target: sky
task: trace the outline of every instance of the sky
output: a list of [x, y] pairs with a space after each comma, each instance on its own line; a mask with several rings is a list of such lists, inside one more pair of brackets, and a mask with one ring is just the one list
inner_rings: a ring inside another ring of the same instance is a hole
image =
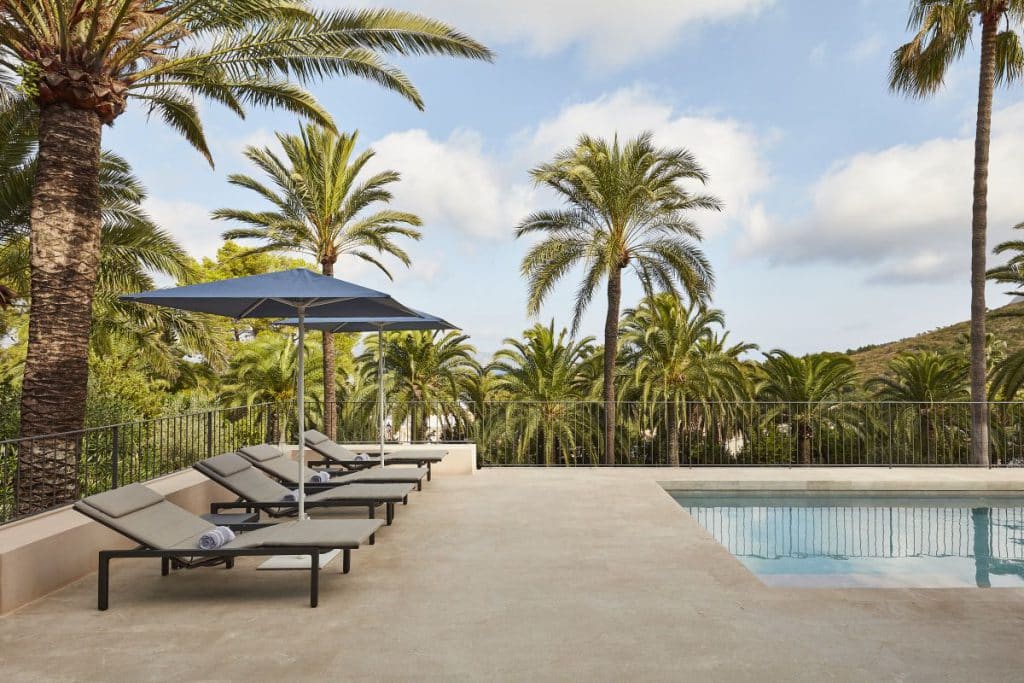
[[[406, 245], [414, 262], [409, 270], [393, 262], [394, 282], [351, 258], [340, 261], [335, 276], [392, 293], [398, 300], [460, 324], [484, 356], [537, 321], [569, 325], [578, 272], [562, 281], [536, 320], [528, 317], [520, 261], [530, 243], [514, 239], [514, 226], [532, 210], [558, 207], [558, 199], [532, 186], [528, 172], [584, 134], [627, 137], [649, 129], [659, 145], [689, 149], [710, 173], [708, 190], [726, 203], [722, 214], [696, 214], [717, 280], [712, 304], [724, 311], [731, 338], [798, 353], [849, 348], [896, 339], [968, 318], [971, 185], [978, 56], [973, 49], [953, 68], [943, 92], [925, 101], [889, 93], [886, 72], [891, 51], [906, 40], [907, 3], [888, 0], [559, 0], [391, 0], [387, 6], [425, 13], [463, 29], [498, 53], [494, 64], [434, 58], [400, 60], [427, 102], [424, 113], [394, 94], [354, 79], [335, 79], [310, 87], [344, 130], [359, 130], [360, 144], [375, 149], [374, 167], [400, 171], [393, 207], [417, 213], [424, 221], [422, 241]], [[136, 105], [105, 132], [104, 145], [127, 157], [149, 190], [146, 209], [196, 257], [214, 255], [227, 224], [210, 219], [213, 208], [260, 208], [256, 195], [227, 184], [228, 173], [255, 173], [242, 154], [247, 145], [275, 145], [274, 131], [295, 132], [301, 123], [291, 114], [255, 109], [243, 121], [214, 104], [200, 104], [216, 163], [215, 169], [171, 131]], [[1024, 214], [1024, 87], [996, 92], [989, 204], [990, 245], [1008, 238]], [[580, 333], [601, 337], [606, 306], [599, 293], [583, 322]], [[627, 281], [622, 304], [632, 307], [640, 297], [639, 285]], [[1000, 286], [989, 288], [989, 307], [1009, 302]], [[349, 7], [376, 3], [319, 1], [322, 6]]]

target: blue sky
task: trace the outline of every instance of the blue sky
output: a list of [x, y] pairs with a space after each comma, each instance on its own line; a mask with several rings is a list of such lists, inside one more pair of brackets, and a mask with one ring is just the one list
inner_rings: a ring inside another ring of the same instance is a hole
[[[882, 0], [828, 2], [797, 0], [584, 0], [506, 2], [478, 0], [396, 0], [388, 6], [416, 10], [453, 23], [498, 51], [494, 65], [435, 59], [402, 62], [427, 101], [426, 113], [367, 83], [339, 79], [312, 87], [344, 129], [357, 129], [380, 163], [404, 174], [394, 205], [424, 217], [424, 240], [408, 247], [415, 262], [409, 271], [396, 267], [393, 284], [358, 262], [342, 261], [337, 276], [391, 292], [403, 301], [461, 324], [484, 354], [529, 325], [518, 265], [527, 245], [512, 238], [514, 225], [530, 210], [554, 205], [554, 199], [530, 186], [527, 171], [584, 133], [629, 135], [650, 128], [659, 144], [690, 148], [711, 174], [710, 190], [727, 203], [724, 214], [699, 216], [718, 283], [713, 304], [723, 309], [734, 338], [797, 352], [846, 348], [898, 338], [968, 317], [969, 223], [976, 56], [972, 53], [952, 71], [946, 90], [930, 101], [911, 101], [887, 92], [888, 55], [905, 39], [907, 3]], [[213, 208], [255, 206], [255, 198], [226, 184], [227, 173], [249, 170], [241, 153], [247, 144], [273, 144], [273, 130], [295, 131], [299, 123], [291, 115], [255, 110], [243, 121], [204, 102], [204, 117], [218, 166], [213, 170], [171, 131], [134, 108], [105, 133], [105, 145], [127, 156], [149, 189], [148, 210], [197, 256], [214, 254], [225, 225], [208, 219]], [[1005, 239], [1024, 214], [1024, 89], [997, 91], [990, 203], [990, 240]], [[576, 279], [572, 276], [553, 295], [539, 320], [569, 324]], [[596, 297], [582, 331], [598, 336], [603, 326], [604, 303]], [[632, 305], [640, 294], [637, 286], [627, 286], [623, 304]], [[1007, 301], [998, 288], [990, 289], [990, 307]]]

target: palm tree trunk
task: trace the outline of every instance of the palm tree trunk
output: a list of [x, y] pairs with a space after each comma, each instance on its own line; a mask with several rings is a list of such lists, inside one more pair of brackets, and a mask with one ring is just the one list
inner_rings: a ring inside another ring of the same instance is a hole
[[932, 463], [932, 459], [936, 451], [932, 433], [933, 431], [930, 413], [928, 406], [921, 409], [920, 422], [920, 438], [922, 445], [922, 452], [924, 463]]
[[[95, 113], [58, 104], [47, 106], [40, 113], [37, 169], [31, 209], [30, 263], [31, 267], [31, 299], [28, 344], [21, 399], [20, 436], [27, 437], [80, 430], [84, 423], [87, 391], [89, 335], [100, 251], [101, 213], [98, 176], [101, 140], [101, 122]], [[17, 495], [19, 513], [28, 514], [78, 497], [78, 439], [63, 438], [27, 445], [19, 451]]]
[[[333, 333], [323, 330], [322, 335], [323, 376], [324, 413], [323, 424], [324, 431], [332, 440], [336, 438], [337, 424], [336, 373], [336, 352], [333, 340]], [[334, 276], [334, 262], [325, 261], [321, 264], [323, 275]]]
[[606, 316], [604, 346], [604, 381], [603, 394], [605, 406], [604, 441], [604, 465], [615, 465], [615, 436], [616, 414], [615, 370], [617, 351], [618, 328], [621, 297], [621, 269], [615, 268], [609, 275], [607, 287], [608, 308]]
[[990, 152], [992, 107], [996, 64], [996, 39], [1001, 12], [993, 12], [982, 16], [982, 37], [975, 148], [972, 222], [971, 245], [971, 283], [970, 376], [972, 411], [971, 457], [973, 462], [981, 466], [989, 463], [986, 376], [985, 323], [986, 309], [985, 299], [988, 169]]
[[812, 464], [812, 434], [811, 427], [800, 420], [797, 424], [798, 445], [800, 460], [801, 464], [808, 465]]
[[680, 429], [678, 413], [678, 407], [673, 399], [668, 402], [667, 428], [668, 442], [668, 465], [678, 467], [680, 463]]

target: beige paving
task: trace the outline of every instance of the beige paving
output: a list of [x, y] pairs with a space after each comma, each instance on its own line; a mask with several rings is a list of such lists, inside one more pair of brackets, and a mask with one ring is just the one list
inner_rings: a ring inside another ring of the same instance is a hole
[[[1024, 590], [797, 590], [765, 588], [697, 525], [657, 482], [668, 479], [715, 481], [713, 470], [485, 470], [471, 477], [438, 477], [399, 511], [395, 526], [382, 532], [376, 546], [355, 552], [352, 574], [324, 573], [319, 609], [307, 608], [305, 574], [253, 572], [254, 561], [241, 561], [235, 570], [206, 569], [160, 577], [156, 561], [114, 564], [110, 612], [94, 611], [94, 575], [0, 620], [0, 677], [5, 681], [546, 680], [878, 681], [1021, 680], [1024, 667]], [[773, 470], [760, 476], [788, 481], [899, 481], [910, 476], [905, 470], [808, 471]], [[918, 472], [906, 481], [959, 481], [958, 487], [1017, 486], [1024, 478], [1016, 472]], [[718, 470], [719, 480], [750, 480], [756, 473]]]

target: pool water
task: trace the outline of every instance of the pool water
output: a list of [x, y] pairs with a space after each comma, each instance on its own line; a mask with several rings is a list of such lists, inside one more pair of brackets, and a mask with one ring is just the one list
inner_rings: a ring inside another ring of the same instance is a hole
[[796, 495], [790, 493], [712, 494], [674, 492], [673, 497], [705, 529], [766, 585], [781, 587], [1024, 587], [1024, 496], [959, 497], [923, 495], [910, 496]]

